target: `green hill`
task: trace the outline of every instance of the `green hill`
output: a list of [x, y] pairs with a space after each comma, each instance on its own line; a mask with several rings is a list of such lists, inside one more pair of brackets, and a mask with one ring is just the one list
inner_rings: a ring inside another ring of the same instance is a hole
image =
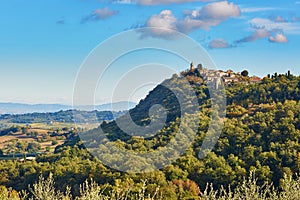
[[[163, 129], [149, 129], [145, 139], [138, 131], [135, 136], [126, 133], [136, 130], [134, 125], [128, 124], [126, 131], [121, 130], [117, 121], [105, 122], [98, 128], [81, 134], [81, 138], [86, 139], [85, 144], [90, 148], [100, 149], [102, 154], [110, 152], [101, 144], [111, 144], [120, 149], [132, 153], [150, 153], [167, 146], [175, 137], [178, 130], [188, 136], [178, 145], [187, 146], [187, 151], [179, 158], [161, 169], [150, 172], [133, 174], [116, 170], [98, 161], [91, 155], [86, 150], [78, 138], [58, 147], [54, 155], [45, 155], [30, 163], [21, 164], [10, 161], [0, 163], [0, 184], [20, 190], [37, 180], [39, 174], [47, 175], [52, 172], [57, 185], [61, 190], [65, 190], [67, 186], [72, 186], [72, 194], [76, 196], [80, 189], [78, 185], [82, 183], [87, 179], [92, 178], [104, 189], [106, 194], [121, 186], [137, 192], [142, 184], [143, 180], [147, 180], [146, 194], [154, 194], [158, 186], [164, 199], [199, 199], [200, 193], [204, 191], [208, 183], [212, 183], [214, 188], [228, 187], [240, 189], [244, 179], [254, 170], [258, 185], [271, 182], [279, 191], [287, 189], [285, 177], [291, 177], [300, 172], [300, 78], [289, 73], [280, 75], [275, 74], [258, 81], [250, 77], [233, 74], [236, 78], [228, 77], [230, 81], [225, 84], [225, 90], [227, 98], [226, 119], [222, 119], [224, 124], [221, 135], [213, 149], [207, 156], [201, 159], [198, 157], [202, 144], [210, 125], [217, 126], [217, 124], [211, 123], [212, 109], [211, 95], [204, 79], [197, 71], [187, 71], [172, 77], [156, 87], [145, 99], [141, 100], [137, 106], [129, 111], [133, 121], [138, 125], [147, 126], [164, 115], [164, 109], [157, 107], [151, 110], [152, 105], [162, 104], [167, 112]], [[152, 168], [151, 159], [142, 160], [130, 158], [125, 153], [123, 157], [107, 156], [107, 162], [113, 163], [118, 167], [138, 169], [142, 166], [146, 166], [145, 171]], [[196, 96], [198, 111], [193, 110], [195, 104], [191, 105], [189, 101], [194, 102], [193, 96], [184, 96], [185, 108], [183, 113], [176, 95], [181, 94], [190, 89], [185, 83], [186, 78], [190, 83]], [[155, 158], [159, 161], [166, 160], [176, 154], [162, 154]], [[198, 127], [192, 143], [185, 143], [193, 133], [193, 127]], [[118, 119], [129, 119], [126, 114]], [[220, 92], [213, 95], [221, 95]]]
[[[275, 75], [263, 78], [260, 82], [251, 83], [249, 76], [243, 80], [226, 86], [227, 106], [226, 118], [221, 136], [212, 152], [201, 161], [197, 158], [210, 123], [211, 111], [211, 105], [209, 89], [200, 74], [187, 72], [182, 73], [179, 77], [175, 75], [158, 86], [132, 110], [128, 111], [136, 124], [144, 126], [150, 123], [154, 115], [149, 117], [149, 108], [157, 103], [164, 106], [168, 112], [165, 127], [153, 136], [145, 139], [141, 137], [128, 135], [121, 130], [116, 122], [104, 123], [97, 129], [86, 133], [91, 140], [103, 131], [110, 140], [116, 142], [119, 148], [123, 148], [131, 151], [150, 152], [168, 144], [178, 129], [181, 120], [180, 106], [172, 91], [185, 90], [184, 80], [188, 79], [197, 96], [199, 104], [199, 110], [190, 116], [190, 120], [194, 122], [199, 121], [199, 129], [196, 134], [195, 140], [184, 157], [179, 159], [175, 165], [188, 174], [187, 178], [194, 180], [201, 188], [205, 187], [206, 182], [212, 182], [217, 186], [235, 184], [252, 169], [256, 169], [260, 181], [271, 181], [277, 186], [284, 173], [298, 173], [300, 168], [300, 146], [299, 142], [300, 136], [300, 94], [299, 90], [300, 78], [289, 74]], [[98, 139], [94, 147], [101, 143], [103, 138]], [[128, 162], [117, 164], [126, 166]], [[187, 158], [192, 160], [185, 164]], [[193, 125], [186, 123], [189, 127]], [[90, 147], [88, 141], [86, 145]], [[185, 97], [188, 99], [193, 97]]]

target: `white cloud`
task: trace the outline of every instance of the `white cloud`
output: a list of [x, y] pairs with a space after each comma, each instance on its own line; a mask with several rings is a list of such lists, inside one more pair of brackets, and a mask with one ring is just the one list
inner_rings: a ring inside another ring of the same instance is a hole
[[159, 27], [163, 28], [176, 29], [175, 24], [177, 20], [176, 18], [172, 13], [172, 11], [168, 10], [163, 10], [160, 14], [156, 15], [154, 15], [148, 20], [146, 25], [149, 27]]
[[276, 22], [287, 22], [287, 20], [280, 16], [278, 16], [273, 20]]
[[260, 12], [274, 10], [278, 8], [268, 7], [250, 7], [248, 8], [241, 8], [241, 12], [243, 13], [247, 13]]
[[285, 33], [290, 34], [300, 34], [300, 30], [299, 23], [297, 23], [297, 18], [293, 17], [291, 22], [289, 22], [284, 18], [280, 16], [277, 16], [269, 19], [261, 18], [255, 18], [249, 21], [250, 24], [255, 31], [250, 35], [234, 42], [236, 45], [241, 43], [252, 42], [256, 41], [256, 40], [264, 38], [268, 38], [269, 43], [270, 42], [277, 43], [284, 43], [288, 42], [287, 36], [283, 34]]
[[192, 2], [214, 2], [219, 0], [113, 0], [113, 2], [123, 4], [137, 4], [145, 6], [150, 6], [164, 4], [178, 4]]
[[249, 36], [246, 37], [236, 41], [235, 43], [239, 44], [240, 43], [253, 42], [259, 39], [268, 37], [272, 34], [270, 32], [264, 29], [259, 29], [257, 30]]
[[92, 21], [96, 21], [105, 19], [113, 16], [117, 14], [117, 11], [113, 10], [112, 10], [108, 7], [104, 7], [106, 8], [97, 9], [95, 10], [90, 14], [82, 19], [82, 22]]
[[265, 29], [269, 31], [279, 30], [286, 33], [291, 34], [300, 34], [300, 29], [299, 24], [288, 22], [276, 22], [269, 19], [261, 18], [255, 18], [249, 21], [249, 22], [252, 26], [253, 27], [259, 29]]
[[217, 2], [209, 4], [205, 6], [201, 9], [195, 12], [194, 11], [193, 17], [198, 19], [205, 20], [205, 19], [212, 20], [212, 19], [219, 20], [225, 20], [229, 18], [229, 17], [233, 17], [240, 16], [240, 8], [236, 5], [232, 3], [228, 3], [228, 1], [224, 1], [220, 2]]
[[177, 26], [180, 31], [184, 33], [188, 33], [197, 29], [203, 29], [207, 30], [212, 26], [217, 26], [215, 25], [220, 24], [216, 21], [207, 21], [199, 20], [188, 17], [187, 17], [184, 19], [179, 21], [177, 25]]
[[292, 19], [293, 22], [300, 22], [300, 18], [296, 16], [293, 16]]
[[160, 14], [151, 16], [147, 22], [146, 23], [146, 27], [153, 28], [148, 30], [151, 31], [143, 34], [149, 34], [153, 36], [167, 37], [175, 33], [173, 32], [176, 31], [177, 31], [176, 22], [177, 24], [177, 19], [172, 13], [172, 11], [168, 10], [162, 10]]
[[[249, 42], [253, 42], [259, 39], [268, 38], [268, 41], [274, 43], [287, 43], [288, 41], [287, 37], [282, 33], [278, 33], [277, 30], [273, 31], [269, 31], [265, 29], [257, 29], [254, 33], [249, 36], [235, 42], [235, 44], [237, 44]], [[275, 36], [272, 36], [272, 34], [275, 34]]]
[[[235, 17], [240, 16], [240, 11], [239, 7], [233, 4], [226, 1], [218, 2], [211, 3], [201, 8], [201, 9], [185, 11], [185, 18], [181, 19], [176, 18], [170, 10], [163, 10], [160, 14], [151, 16], [148, 20], [145, 25], [147, 27], [157, 27], [161, 28], [172, 29], [184, 33], [188, 33], [197, 29], [208, 29], [213, 26], [217, 26], [217, 25], [231, 17]], [[173, 32], [169, 30], [161, 31], [155, 31], [151, 32], [152, 36], [165, 36]]]
[[129, 0], [115, 0], [117, 1], [113, 1], [113, 3], [120, 4], [135, 4], [133, 1]]
[[200, 9], [189, 11], [185, 10], [186, 17], [182, 20], [180, 21], [179, 26], [180, 31], [184, 32], [188, 32], [192, 31], [196, 29], [208, 29], [213, 26], [216, 26], [222, 22], [230, 18], [231, 17], [235, 17], [240, 16], [240, 10], [238, 6], [232, 3], [230, 3], [226, 1], [222, 1], [220, 2], [216, 2], [209, 4], [205, 6]]
[[138, 4], [145, 5], [153, 5], [166, 4], [181, 3], [192, 2], [195, 0], [136, 0], [137, 5]]
[[222, 39], [214, 39], [216, 40], [212, 40], [209, 44], [209, 48], [214, 49], [228, 48], [230, 46], [227, 42]]
[[274, 36], [276, 37], [270, 36], [269, 39], [270, 42], [279, 43], [287, 43], [288, 41], [287, 37], [283, 34], [279, 33]]

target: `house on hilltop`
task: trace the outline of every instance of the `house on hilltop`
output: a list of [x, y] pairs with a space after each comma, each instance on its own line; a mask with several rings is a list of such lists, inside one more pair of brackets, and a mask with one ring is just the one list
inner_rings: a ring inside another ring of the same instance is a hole
[[243, 76], [240, 72], [235, 73], [233, 70], [229, 70], [225, 71], [221, 70], [208, 69], [202, 66], [202, 64], [198, 64], [196, 69], [193, 62], [191, 62], [190, 67], [190, 69], [182, 73], [183, 76], [195, 76], [203, 78], [205, 81], [213, 83], [214, 86], [215, 84], [215, 88], [217, 88], [222, 84], [229, 85], [234, 83], [238, 83], [238, 82], [246, 84], [257, 83], [261, 81], [262, 80], [261, 78], [256, 76], [248, 77]]
[[261, 78], [256, 76], [252, 76], [251, 78], [250, 76], [250, 82], [252, 83], [256, 83], [261, 82], [262, 79]]

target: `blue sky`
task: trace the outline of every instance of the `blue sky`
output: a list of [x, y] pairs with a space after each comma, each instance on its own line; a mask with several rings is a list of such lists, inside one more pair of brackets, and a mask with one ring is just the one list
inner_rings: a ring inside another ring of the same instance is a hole
[[[53, 103], [60, 103], [71, 104], [74, 81], [81, 64], [92, 49], [110, 37], [123, 31], [143, 27], [154, 27], [169, 28], [187, 34], [206, 49], [218, 68], [239, 71], [247, 68], [251, 74], [262, 76], [277, 71], [283, 73], [289, 70], [298, 75], [300, 74], [300, 60], [299, 56], [300, 48], [300, 1], [295, 0], [289, 1], [276, 0], [260, 1], [247, 0], [241, 1], [233, 1], [155, 0], [122, 0], [118, 1], [84, 0], [31, 0], [25, 1], [17, 0], [1, 1], [0, 12], [0, 102]], [[172, 31], [149, 31], [145, 36], [159, 38], [163, 41], [172, 39]], [[105, 98], [99, 99], [99, 103], [105, 103]], [[179, 66], [179, 69], [184, 69], [189, 66]]]

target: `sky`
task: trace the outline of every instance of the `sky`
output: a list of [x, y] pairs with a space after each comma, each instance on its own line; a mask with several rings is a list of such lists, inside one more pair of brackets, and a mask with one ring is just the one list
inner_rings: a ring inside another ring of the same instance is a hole
[[[173, 37], [175, 32], [179, 32], [192, 39], [204, 48], [218, 69], [232, 69], [236, 71], [248, 70], [251, 75], [264, 76], [275, 72], [284, 73], [290, 70], [296, 75], [300, 75], [300, 1], [294, 0], [279, 0], [257, 1], [250, 0], [238, 1], [188, 0], [57, 0], [31, 0], [25, 1], [17, 0], [1, 1], [0, 15], [0, 102], [43, 103], [53, 103], [72, 104], [74, 85], [77, 76], [84, 61], [93, 49], [117, 34], [137, 28], [149, 28], [154, 27], [163, 28], [160, 32], [153, 28], [141, 33], [140, 39], [156, 38], [162, 43], [178, 39]], [[161, 56], [157, 52], [145, 51], [115, 63], [115, 67], [111, 71], [112, 75], [108, 76], [111, 82], [117, 81], [113, 74], [123, 69], [129, 70], [137, 66], [132, 64], [132, 59], [146, 60], [151, 63], [151, 58], [158, 58], [155, 63], [160, 62], [165, 65], [173, 65], [179, 71], [188, 68], [188, 62], [173, 59], [169, 56]], [[137, 101], [145, 96], [150, 89], [154, 87], [156, 82], [138, 92], [132, 100]], [[106, 103], [110, 100], [103, 91], [96, 101], [98, 103]], [[107, 86], [105, 90], [100, 90], [109, 92], [112, 88]], [[125, 100], [121, 98], [116, 100]]]

